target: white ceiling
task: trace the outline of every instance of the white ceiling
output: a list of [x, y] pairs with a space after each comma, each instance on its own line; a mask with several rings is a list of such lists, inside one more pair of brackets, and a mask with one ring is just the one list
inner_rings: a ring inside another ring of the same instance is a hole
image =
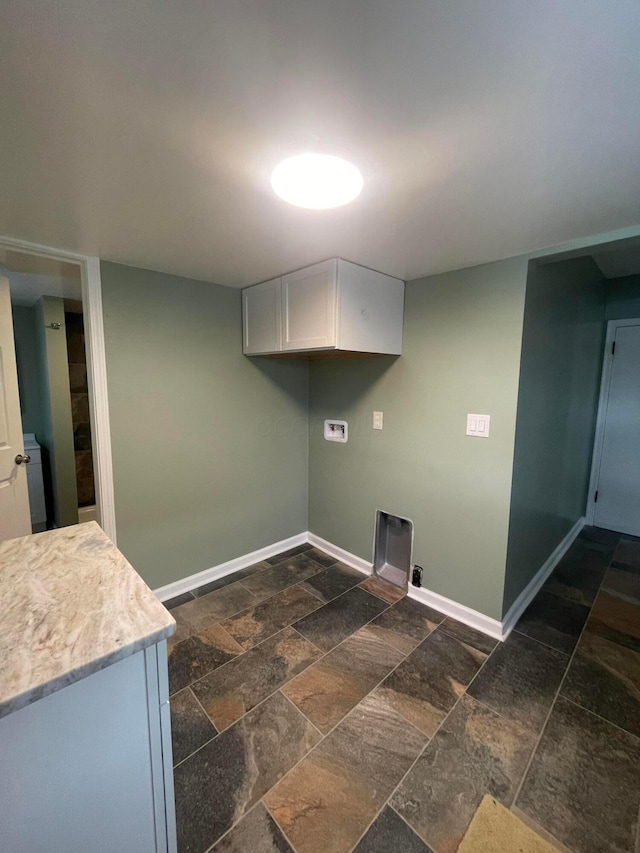
[[0, 276], [9, 279], [11, 304], [30, 307], [43, 295], [52, 296], [78, 301], [82, 299], [80, 266], [76, 264], [39, 257], [12, 250], [0, 250]]
[[[239, 287], [330, 256], [341, 256], [406, 279], [504, 257], [640, 223], [640, 3], [633, 0], [186, 0], [3, 0], [0, 23], [0, 233], [133, 264]], [[268, 174], [279, 158], [310, 148], [348, 157], [362, 169], [367, 185], [357, 202], [336, 211], [305, 211], [290, 207], [271, 193]]]

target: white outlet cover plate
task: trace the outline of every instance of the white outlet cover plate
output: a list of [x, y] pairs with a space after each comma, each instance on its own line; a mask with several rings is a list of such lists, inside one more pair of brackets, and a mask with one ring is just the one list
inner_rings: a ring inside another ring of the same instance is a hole
[[379, 411], [373, 411], [373, 430], [383, 430], [383, 412]]
[[467, 422], [466, 435], [476, 437], [488, 438], [490, 429], [490, 415], [480, 414], [467, 414]]

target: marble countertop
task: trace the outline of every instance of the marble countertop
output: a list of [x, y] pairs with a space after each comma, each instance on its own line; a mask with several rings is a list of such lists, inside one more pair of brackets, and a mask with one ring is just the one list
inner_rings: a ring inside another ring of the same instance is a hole
[[176, 622], [95, 521], [0, 542], [0, 718], [166, 638], [174, 633]]

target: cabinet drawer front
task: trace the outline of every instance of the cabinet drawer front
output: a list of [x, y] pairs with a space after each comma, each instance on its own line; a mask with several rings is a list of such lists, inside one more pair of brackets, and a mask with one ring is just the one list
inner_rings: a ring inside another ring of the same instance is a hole
[[284, 331], [283, 350], [298, 350], [336, 347], [337, 261], [333, 259], [284, 276], [282, 282]]

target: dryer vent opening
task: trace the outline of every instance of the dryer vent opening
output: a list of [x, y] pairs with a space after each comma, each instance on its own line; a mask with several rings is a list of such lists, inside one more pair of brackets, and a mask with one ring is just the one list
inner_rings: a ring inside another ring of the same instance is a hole
[[375, 576], [403, 589], [407, 589], [411, 575], [411, 569], [413, 534], [413, 522], [408, 519], [393, 515], [378, 509], [376, 513], [376, 519], [373, 568]]

